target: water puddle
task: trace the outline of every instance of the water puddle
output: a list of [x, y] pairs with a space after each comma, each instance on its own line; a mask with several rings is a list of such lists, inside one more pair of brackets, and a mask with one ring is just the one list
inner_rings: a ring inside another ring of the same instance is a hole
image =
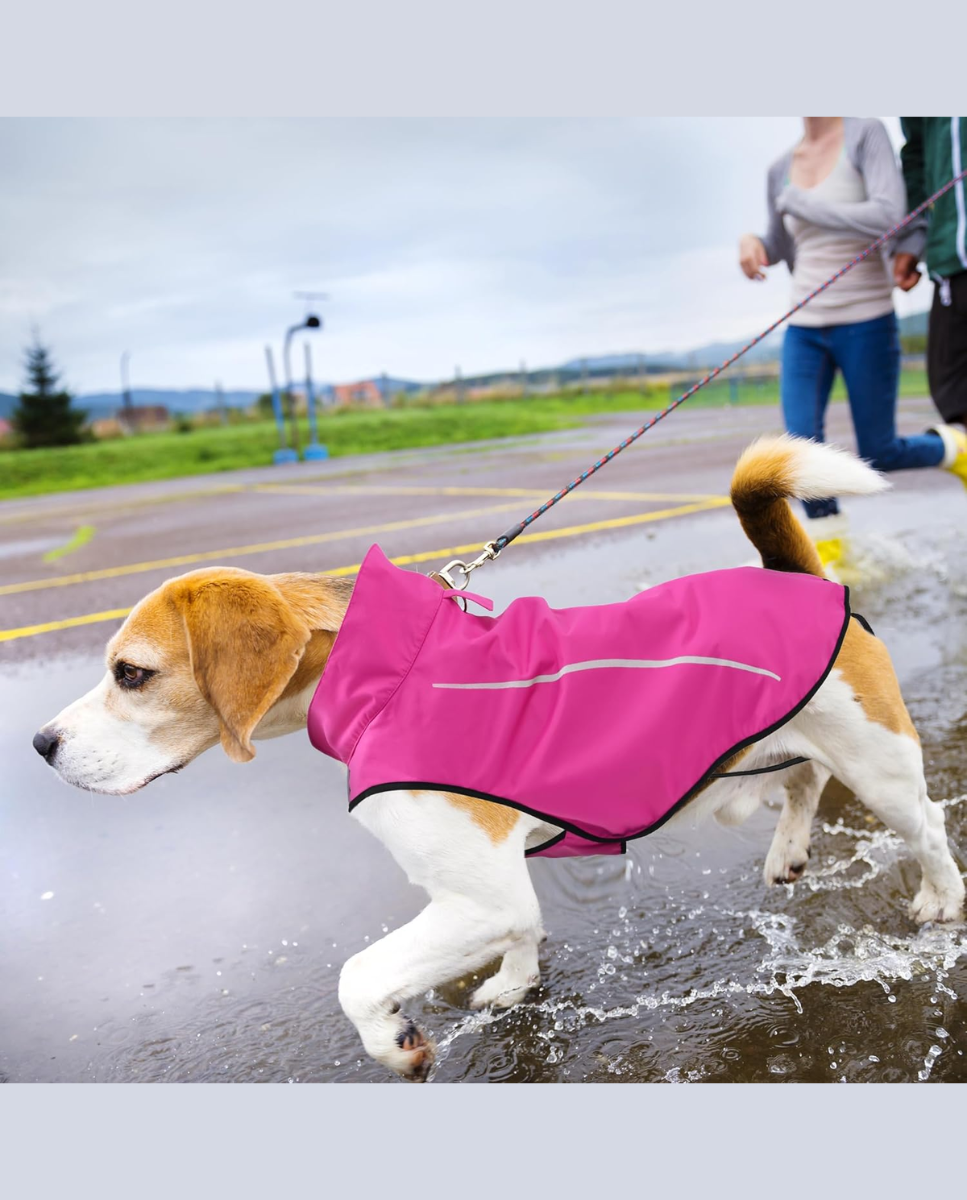
[[[889, 832], [851, 829], [841, 821], [824, 824], [817, 844], [826, 854], [815, 876], [778, 890], [790, 901], [785, 909], [739, 908], [705, 898], [700, 905], [667, 902], [647, 942], [641, 938], [642, 920], [622, 904], [589, 989], [603, 993], [603, 1001], [542, 998], [523, 1009], [463, 1015], [440, 1032], [437, 1071], [443, 1071], [461, 1038], [513, 1037], [524, 1022], [530, 1038], [545, 1046], [544, 1066], [555, 1066], [572, 1057], [564, 1048], [605, 1037], [612, 1053], [603, 1064], [609, 1076], [638, 1078], [631, 1066], [641, 1042], [657, 1038], [665, 1055], [683, 1050], [680, 1035], [673, 1046], [665, 1045], [664, 1024], [650, 1022], [649, 1013], [698, 1011], [688, 1020], [689, 1043], [702, 1040], [702, 1029], [715, 1027], [725, 1011], [755, 998], [784, 998], [797, 1018], [822, 1023], [824, 999], [814, 994], [817, 988], [849, 989], [872, 983], [882, 1000], [874, 1010], [865, 991], [866, 1025], [892, 1027], [898, 1015], [917, 1014], [910, 1035], [923, 1045], [924, 1055], [906, 1063], [907, 1076], [927, 1081], [945, 1051], [961, 1061], [950, 1066], [953, 1079], [966, 1076], [963, 1048], [941, 1023], [931, 1026], [931, 1019], [963, 1010], [962, 995], [967, 978], [967, 928], [933, 925], [896, 932], [866, 923], [857, 927], [844, 921], [818, 939], [812, 910], [796, 911], [802, 891], [834, 893], [866, 888], [903, 858], [902, 842]], [[725, 957], [736, 964], [728, 974], [685, 989], [666, 986], [670, 974], [660, 969], [658, 982], [620, 1003], [613, 1000], [650, 974], [642, 968], [646, 957], [664, 959], [655, 953], [655, 936], [663, 934], [674, 944], [673, 958], [703, 953], [706, 964], [714, 960], [710, 946], [728, 947]], [[893, 1047], [875, 1044], [875, 1034], [859, 1064], [854, 1050], [829, 1048], [826, 1076], [842, 1067], [836, 1056], [850, 1057], [850, 1071], [864, 1078], [878, 1078], [877, 1065], [892, 1071]], [[686, 1048], [683, 1063], [666, 1068], [660, 1077], [670, 1082], [688, 1082], [710, 1077], [709, 1065], [689, 1066]], [[806, 1056], [801, 1052], [768, 1057], [768, 1073], [794, 1079]], [[574, 960], [579, 951], [567, 944], [553, 954], [552, 974], [587, 973]], [[967, 794], [944, 802], [949, 826], [967, 819]], [[744, 893], [751, 880], [741, 873], [725, 882], [724, 891]], [[857, 862], [866, 868], [858, 878], [849, 877]], [[897, 912], [890, 924], [903, 927], [903, 915]], [[678, 931], [687, 922], [689, 946]], [[611, 1022], [614, 1031], [602, 1036], [600, 1029]]]

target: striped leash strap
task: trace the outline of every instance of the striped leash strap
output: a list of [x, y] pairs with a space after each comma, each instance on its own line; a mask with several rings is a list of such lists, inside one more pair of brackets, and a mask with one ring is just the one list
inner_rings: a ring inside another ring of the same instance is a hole
[[941, 197], [967, 176], [966, 167], [903, 218], [898, 224], [882, 235], [814, 290], [740, 349], [725, 360], [593, 464], [520, 522], [512, 526], [493, 541], [486, 543], [480, 556], [469, 564], [455, 559], [438, 573], [452, 586], [456, 586], [451, 574], [455, 570], [464, 573], [464, 583], [474, 569], [495, 558], [531, 524], [643, 435], [727, 369], [797, 312], [906, 227]]

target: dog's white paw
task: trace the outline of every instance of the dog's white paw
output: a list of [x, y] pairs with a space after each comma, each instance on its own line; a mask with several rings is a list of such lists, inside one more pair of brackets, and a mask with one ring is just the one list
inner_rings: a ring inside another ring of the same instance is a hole
[[530, 992], [539, 985], [540, 975], [533, 975], [524, 980], [519, 978], [509, 979], [500, 970], [475, 991], [470, 998], [470, 1008], [477, 1009], [492, 1006], [496, 1008], [509, 1008], [523, 1001]]
[[405, 1079], [415, 1082], [426, 1082], [435, 1058], [435, 1045], [412, 1020], [403, 1017], [399, 1028], [393, 1040], [394, 1044], [386, 1049], [379, 1057], [384, 1064]]
[[954, 894], [938, 892], [931, 884], [925, 882], [910, 905], [910, 915], [916, 923], [939, 922], [953, 923], [962, 922], [964, 918], [964, 893], [963, 886]]
[[766, 858], [763, 875], [766, 886], [798, 882], [805, 872], [810, 853], [808, 840], [798, 838], [780, 837], [777, 832]]

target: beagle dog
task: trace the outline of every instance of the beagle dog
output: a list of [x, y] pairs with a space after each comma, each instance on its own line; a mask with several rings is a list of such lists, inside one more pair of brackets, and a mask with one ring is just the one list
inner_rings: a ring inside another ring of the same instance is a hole
[[[238, 764], [255, 758], [253, 741], [302, 730], [352, 595], [353, 581], [319, 574], [260, 575], [236, 568], [209, 568], [172, 579], [140, 601], [107, 646], [106, 674], [93, 690], [66, 708], [35, 735], [34, 747], [67, 783], [114, 796], [133, 793], [163, 774], [179, 771], [216, 743]], [[390, 790], [353, 810], [355, 818], [384, 842], [412, 882], [425, 889], [431, 901], [415, 919], [349, 959], [340, 972], [339, 1000], [371, 1057], [408, 1079], [424, 1080], [433, 1062], [433, 1046], [402, 1008], [407, 1000], [498, 959], [500, 967], [471, 997], [473, 1007], [515, 1005], [539, 982], [538, 948], [544, 934], [524, 852], [562, 832], [534, 814], [461, 792]], [[922, 883], [909, 909], [914, 922], [962, 920], [965, 886], [946, 840], [943, 809], [928, 798], [919, 739], [905, 707], [887, 649], [865, 627], [849, 620], [832, 667], [810, 699], [789, 720], [737, 754], [729, 766], [741, 759], [742, 777], [709, 778], [671, 820], [712, 815], [726, 825], [749, 817], [779, 777], [785, 786], [785, 802], [765, 864], [765, 884], [796, 882], [806, 869], [812, 823], [825, 782], [834, 775], [904, 840], [922, 868]], [[739, 459], [732, 482], [732, 504], [767, 569], [823, 575], [816, 549], [793, 513], [787, 500], [876, 492], [888, 485], [876, 473], [843, 450], [787, 437], [756, 441]], [[792, 758], [805, 759], [773, 778], [762, 771]], [[326, 703], [324, 679], [316, 703]]]

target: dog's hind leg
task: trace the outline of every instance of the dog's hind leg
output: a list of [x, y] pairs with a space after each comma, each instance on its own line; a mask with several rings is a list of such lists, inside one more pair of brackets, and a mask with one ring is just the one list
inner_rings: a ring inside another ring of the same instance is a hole
[[881, 821], [903, 838], [923, 870], [921, 886], [910, 905], [910, 915], [918, 924], [933, 921], [958, 921], [963, 919], [965, 884], [948, 846], [943, 808], [929, 799], [922, 771], [910, 771], [906, 777], [898, 777], [890, 770], [869, 771], [868, 766], [852, 784], [857, 795]]
[[[481, 823], [472, 811], [450, 802], [442, 794], [393, 792], [370, 798], [355, 811], [358, 819], [387, 844], [412, 882], [428, 890], [432, 902], [413, 920], [356, 955], [344, 965], [340, 978], [339, 995], [344, 1011], [357, 1028], [368, 1054], [406, 1078], [425, 1080], [433, 1060], [433, 1045], [401, 1008], [407, 1000], [478, 969], [505, 955], [496, 986], [489, 979], [474, 997], [481, 1003], [512, 1004], [537, 982], [537, 946], [543, 934], [538, 903], [524, 856], [526, 836], [537, 821], [508, 809], [510, 817]], [[480, 1000], [480, 993], [489, 987], [495, 993]]]
[[[922, 885], [910, 906], [911, 915], [916, 922], [962, 920], [965, 885], [947, 842], [943, 809], [928, 798], [920, 744], [904, 707], [900, 716], [881, 709], [872, 719], [862, 698], [845, 679], [833, 672], [811, 703], [791, 723], [807, 736], [815, 748], [814, 758], [824, 759], [832, 772], [887, 826], [901, 836], [922, 867]], [[880, 696], [889, 696], [888, 690], [881, 684]]]
[[950, 851], [946, 834], [944, 810], [929, 798], [925, 782], [922, 782], [918, 800], [919, 815], [912, 835], [903, 835], [923, 867], [922, 886], [910, 905], [910, 914], [917, 923], [932, 921], [962, 921], [964, 916], [965, 883]]
[[785, 801], [764, 867], [765, 885], [792, 883], [801, 878], [806, 868], [810, 851], [811, 827], [823, 789], [830, 776], [830, 770], [814, 762], [809, 762], [787, 769], [784, 774]]

